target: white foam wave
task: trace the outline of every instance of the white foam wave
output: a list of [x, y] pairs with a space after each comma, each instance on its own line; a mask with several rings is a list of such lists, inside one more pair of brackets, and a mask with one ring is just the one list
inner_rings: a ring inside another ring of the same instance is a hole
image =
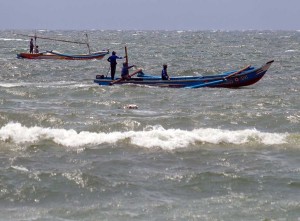
[[297, 50], [289, 49], [291, 50], [287, 50], [285, 51], [286, 53], [297, 52]]
[[17, 39], [5, 38], [0, 38], [0, 41], [29, 41], [27, 40], [21, 39]]
[[125, 140], [133, 145], [148, 148], [157, 147], [169, 150], [186, 147], [198, 143], [225, 144], [233, 144], [237, 145], [255, 142], [267, 145], [274, 145], [287, 143], [287, 133], [267, 133], [258, 131], [254, 129], [238, 130], [234, 131], [218, 129], [206, 128], [195, 129], [190, 131], [178, 129], [165, 129], [160, 126], [149, 127], [142, 131], [112, 132], [109, 133], [99, 132], [100, 133], [84, 131], [78, 132], [72, 129], [68, 130], [64, 129], [45, 128], [36, 126], [32, 127], [23, 126], [19, 123], [9, 123], [1, 128], [0, 129], [0, 140], [7, 142], [14, 142], [18, 144], [27, 142], [32, 143], [44, 140], [51, 140], [56, 143], [68, 147], [80, 147], [88, 145], [99, 145], [105, 143], [109, 143], [113, 144]]
[[16, 87], [20, 87], [21, 85], [22, 84], [14, 83], [0, 83], [0, 87], [7, 88]]
[[26, 168], [22, 166], [12, 166], [10, 167], [16, 170], [18, 170], [23, 172], [27, 172], [30, 171]]
[[39, 82], [41, 83], [27, 83], [23, 82], [21, 83], [0, 83], [0, 87], [6, 88], [19, 87], [29, 86], [41, 88], [78, 88], [85, 88], [88, 86], [92, 86], [89, 84], [87, 84], [75, 82], [67, 82], [63, 81], [61, 82], [56, 82], [51, 84], [47, 83]]

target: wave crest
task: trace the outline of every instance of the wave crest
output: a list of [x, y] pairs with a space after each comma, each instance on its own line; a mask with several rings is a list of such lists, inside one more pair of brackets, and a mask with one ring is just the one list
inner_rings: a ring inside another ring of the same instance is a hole
[[45, 128], [36, 126], [32, 127], [23, 126], [19, 123], [9, 123], [1, 128], [0, 129], [0, 140], [6, 142], [13, 142], [17, 144], [26, 143], [33, 143], [45, 140], [51, 140], [56, 143], [68, 147], [80, 147], [88, 145], [100, 145], [106, 143], [110, 143], [112, 144], [123, 141], [129, 142], [130, 144], [142, 147], [149, 148], [157, 147], [170, 150], [174, 149], [187, 147], [198, 143], [221, 144], [233, 144], [237, 145], [251, 143], [260, 143], [266, 145], [275, 145], [287, 143], [288, 133], [271, 133], [261, 132], [255, 129], [249, 129], [232, 131], [222, 129], [206, 128], [202, 128], [191, 130], [191, 131], [179, 129], [165, 129], [160, 126], [147, 127], [145, 130], [141, 131], [109, 132], [111, 133], [82, 131], [78, 132], [72, 129], [65, 129]]

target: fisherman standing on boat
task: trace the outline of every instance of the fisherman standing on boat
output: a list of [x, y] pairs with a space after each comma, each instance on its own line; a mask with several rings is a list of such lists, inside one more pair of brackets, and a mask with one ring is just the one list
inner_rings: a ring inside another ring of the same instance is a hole
[[167, 73], [167, 64], [164, 64], [163, 67], [162, 74], [161, 72], [162, 80], [170, 80], [170, 78], [168, 74]]
[[110, 62], [111, 72], [111, 79], [114, 80], [115, 73], [116, 69], [117, 62], [115, 61], [118, 59], [123, 59], [123, 57], [121, 57], [117, 56], [115, 51], [113, 51], [111, 56], [106, 60], [109, 62]]
[[30, 52], [32, 55], [34, 47], [33, 38], [31, 38], [30, 43]]
[[133, 67], [135, 67], [135, 65], [128, 66], [128, 64], [129, 63], [125, 62], [124, 61], [122, 70], [121, 74], [121, 78], [124, 80], [129, 80], [131, 78], [129, 74], [129, 69]]

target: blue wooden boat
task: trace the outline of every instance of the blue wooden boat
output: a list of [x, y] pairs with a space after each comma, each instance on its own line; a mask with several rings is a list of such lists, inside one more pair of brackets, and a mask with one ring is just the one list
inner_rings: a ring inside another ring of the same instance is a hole
[[251, 85], [259, 81], [265, 74], [270, 67], [274, 60], [272, 60], [259, 67], [255, 67], [250, 65], [243, 68], [239, 70], [234, 70], [215, 75], [197, 76], [193, 76], [171, 77], [170, 80], [162, 80], [160, 76], [155, 76], [144, 73], [141, 69], [134, 72], [129, 80], [125, 80], [119, 79], [112, 81], [109, 76], [97, 75], [94, 81], [97, 84], [106, 86], [118, 84], [123, 84], [142, 85], [163, 87], [182, 88], [190, 88], [213, 87], [236, 88]]

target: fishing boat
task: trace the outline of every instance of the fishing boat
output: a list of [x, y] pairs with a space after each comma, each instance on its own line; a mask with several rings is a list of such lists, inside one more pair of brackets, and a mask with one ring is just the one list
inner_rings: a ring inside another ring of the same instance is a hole
[[49, 59], [68, 60], [90, 60], [94, 59], [101, 60], [104, 56], [108, 54], [110, 52], [107, 50], [102, 50], [104, 51], [100, 51], [87, 54], [65, 54], [55, 51], [47, 51], [39, 53], [30, 53], [26, 52], [17, 54], [17, 58], [34, 59]]
[[103, 50], [91, 53], [90, 47], [88, 39], [88, 35], [86, 33], [86, 40], [85, 42], [77, 41], [73, 41], [61, 39], [51, 38], [34, 35], [29, 35], [17, 34], [19, 35], [29, 37], [33, 39], [34, 37], [34, 45], [35, 49], [37, 46], [36, 42], [37, 38], [49, 40], [56, 41], [71, 43], [78, 44], [82, 44], [86, 45], [88, 49], [88, 53], [86, 54], [69, 54], [63, 53], [53, 50], [49, 50], [42, 52], [38, 53], [34, 53], [24, 52], [17, 54], [17, 58], [32, 59], [48, 59], [69, 60], [91, 60], [95, 59], [99, 60], [103, 58], [105, 55], [109, 54], [109, 50]]
[[191, 88], [212, 87], [235, 88], [252, 85], [259, 81], [263, 77], [270, 67], [274, 60], [271, 60], [261, 66], [257, 67], [249, 65], [241, 69], [237, 70], [233, 70], [218, 74], [213, 75], [199, 76], [192, 76], [170, 77], [170, 80], [162, 80], [160, 76], [155, 76], [148, 74], [144, 73], [142, 69], [140, 69], [131, 74], [131, 78], [128, 80], [124, 80], [120, 78], [113, 81], [107, 76], [101, 75], [97, 75], [94, 81], [97, 84], [105, 86], [122, 84], [141, 85], [177, 88]]

